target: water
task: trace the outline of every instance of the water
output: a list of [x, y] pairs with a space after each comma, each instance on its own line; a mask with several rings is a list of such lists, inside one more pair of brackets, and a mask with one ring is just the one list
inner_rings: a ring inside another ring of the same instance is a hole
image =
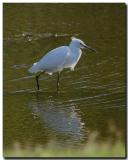
[[[4, 86], [3, 90], [4, 100], [4, 147], [6, 148], [17, 142], [23, 145], [28, 144], [35, 145], [40, 144], [42, 145], [47, 144], [51, 141], [55, 141], [60, 145], [69, 144], [73, 146], [82, 144], [87, 142], [90, 134], [95, 131], [98, 131], [100, 135], [99, 140], [103, 140], [111, 136], [111, 132], [109, 131], [109, 127], [114, 124], [117, 131], [121, 133], [124, 138], [125, 134], [125, 107], [126, 105], [125, 82], [125, 5], [123, 4], [4, 4], [4, 31], [3, 35], [4, 43], [4, 49], [3, 58], [4, 62], [3, 66], [4, 70]], [[61, 45], [69, 44], [71, 36], [75, 36], [81, 39], [93, 48], [97, 50], [95, 54], [88, 51], [84, 51], [81, 59], [76, 67], [74, 73], [68, 70], [64, 70], [61, 75], [60, 93], [56, 93], [56, 74], [52, 76], [44, 75], [40, 78], [40, 85], [41, 91], [37, 94], [34, 76], [28, 73], [27, 69], [47, 52], [52, 49]]]

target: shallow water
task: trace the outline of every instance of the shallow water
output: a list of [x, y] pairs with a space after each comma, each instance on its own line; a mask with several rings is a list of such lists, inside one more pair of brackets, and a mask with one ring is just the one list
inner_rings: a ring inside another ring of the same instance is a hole
[[[114, 125], [116, 129], [116, 132], [120, 132], [123, 138], [125, 135], [125, 108], [126, 104], [125, 87], [125, 4], [4, 4], [4, 32], [3, 36], [4, 42], [4, 49], [3, 58], [4, 62], [3, 66], [4, 70], [4, 86], [3, 90], [4, 100], [4, 148], [8, 147], [16, 142], [20, 142], [22, 144], [30, 144], [34, 145], [39, 144], [45, 144], [55, 140], [59, 145], [69, 144], [73, 146], [80, 145], [87, 142], [90, 134], [94, 131], [98, 131], [100, 135], [99, 140], [103, 140], [111, 136], [111, 132], [109, 128]], [[69, 44], [71, 35], [82, 39], [86, 43], [96, 49], [98, 53], [92, 53], [88, 51], [84, 51], [81, 59], [73, 72], [69, 70], [64, 70], [61, 75], [61, 81], [59, 94], [56, 91], [56, 74], [52, 76], [44, 75], [40, 78], [40, 85], [41, 89], [37, 94], [34, 76], [28, 73], [28, 68], [48, 51], [56, 47]]]

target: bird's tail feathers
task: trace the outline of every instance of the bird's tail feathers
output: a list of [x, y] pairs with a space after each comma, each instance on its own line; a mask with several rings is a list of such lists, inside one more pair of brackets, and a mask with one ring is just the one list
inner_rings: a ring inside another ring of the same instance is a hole
[[40, 71], [39, 66], [35, 65], [37, 64], [35, 62], [32, 67], [27, 71], [31, 73], [36, 73]]

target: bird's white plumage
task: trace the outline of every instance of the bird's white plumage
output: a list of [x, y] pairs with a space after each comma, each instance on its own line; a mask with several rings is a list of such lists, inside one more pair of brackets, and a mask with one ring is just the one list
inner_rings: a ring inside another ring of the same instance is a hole
[[64, 64], [69, 55], [70, 50], [69, 49], [67, 46], [61, 46], [63, 47], [59, 47], [55, 49], [54, 49], [46, 54], [46, 55], [39, 60], [36, 64], [34, 62], [34, 64], [29, 70], [29, 72], [34, 73], [41, 71], [46, 71], [44, 72], [51, 74], [49, 73], [53, 73], [57, 71], [61, 71], [62, 69], [62, 67]]
[[41, 71], [42, 73], [43, 71], [49, 74], [51, 74], [55, 72], [61, 71], [65, 68], [71, 68], [69, 69], [74, 70], [75, 65], [76, 65], [80, 58], [82, 53], [80, 48], [82, 47], [81, 45], [83, 44], [85, 46], [84, 42], [76, 38], [72, 38], [72, 40], [69, 46], [62, 46], [52, 50], [49, 52], [37, 62], [33, 64], [33, 65], [29, 70], [30, 73], [36, 73]]

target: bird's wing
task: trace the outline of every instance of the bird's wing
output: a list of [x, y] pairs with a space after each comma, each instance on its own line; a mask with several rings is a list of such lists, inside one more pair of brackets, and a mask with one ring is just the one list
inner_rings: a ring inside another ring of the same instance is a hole
[[66, 46], [61, 46], [63, 47], [59, 47], [51, 51], [44, 56], [38, 63], [42, 69], [46, 69], [44, 68], [49, 69], [58, 67], [62, 67], [65, 62], [66, 58], [67, 59], [69, 51], [69, 48]]
[[55, 70], [59, 68], [63, 68], [63, 66], [66, 60], [69, 55], [70, 50], [67, 46], [63, 46], [61, 47], [57, 47], [59, 48], [54, 49], [49, 52], [43, 57], [34, 65], [30, 69], [29, 71], [33, 73], [35, 73], [39, 71], [46, 71]]

